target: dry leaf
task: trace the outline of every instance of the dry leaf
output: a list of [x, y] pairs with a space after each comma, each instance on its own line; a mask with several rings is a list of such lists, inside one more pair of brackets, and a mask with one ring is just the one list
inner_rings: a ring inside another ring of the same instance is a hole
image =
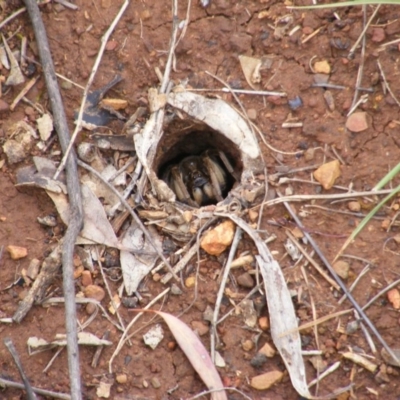
[[36, 120], [40, 137], [42, 141], [47, 141], [50, 137], [53, 130], [53, 121], [51, 116], [47, 113], [46, 113]]
[[213, 390], [220, 389], [222, 390], [218, 391], [211, 392], [211, 400], [227, 400], [227, 396], [223, 384], [219, 375], [207, 351], [198, 337], [186, 324], [174, 316], [163, 312], [153, 311], [164, 319], [180, 347], [187, 357], [195, 370], [208, 388]]
[[278, 262], [274, 259], [267, 246], [262, 240], [256, 231], [249, 226], [245, 221], [233, 214], [214, 213], [217, 215], [229, 218], [252, 238], [256, 245], [259, 254], [256, 258], [259, 265], [263, 278], [270, 318], [271, 334], [274, 344], [281, 356], [289, 373], [292, 384], [298, 394], [306, 398], [311, 398], [307, 385], [304, 361], [302, 355], [300, 335], [298, 329], [297, 319], [290, 293], [287, 287], [286, 282]]
[[251, 88], [255, 90], [260, 89], [257, 84], [261, 82], [260, 68], [262, 64], [262, 60], [257, 58], [241, 55], [240, 54], [239, 59], [242, 70], [247, 82]]

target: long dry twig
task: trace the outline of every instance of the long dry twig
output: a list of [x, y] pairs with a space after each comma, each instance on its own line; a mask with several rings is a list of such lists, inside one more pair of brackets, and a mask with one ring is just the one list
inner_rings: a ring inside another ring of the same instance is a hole
[[58, 179], [57, 178], [65, 166], [66, 164], [66, 160], [70, 152], [75, 141], [77, 136], [81, 129], [83, 115], [89, 90], [93, 82], [94, 78], [99, 66], [108, 40], [110, 36], [130, 2], [130, 0], [125, 0], [123, 4], [118, 13], [109, 27], [101, 39], [101, 45], [90, 75], [82, 97], [81, 105], [79, 111], [75, 129], [70, 140], [67, 148], [64, 152], [64, 156], [55, 174], [54, 179]]
[[303, 226], [300, 220], [289, 204], [287, 202], [283, 202], [286, 208], [298, 226], [303, 232], [304, 235], [307, 239], [327, 268], [332, 276], [340, 287], [361, 317], [369, 328], [377, 338], [385, 349], [395, 361], [399, 362], [397, 358], [393, 351], [380, 334], [369, 318], [367, 316], [360, 305], [356, 301], [348, 290], [346, 286], [337, 274], [329, 262], [321, 251], [312, 237], [311, 237]]
[[215, 361], [215, 345], [217, 332], [216, 329], [220, 307], [226, 284], [229, 274], [231, 265], [236, 252], [238, 246], [242, 236], [242, 230], [237, 226], [229, 254], [222, 277], [216, 301], [212, 320], [211, 341], [211, 357], [214, 363]]
[[[71, 396], [73, 400], [78, 400], [82, 399], [79, 357], [79, 351], [77, 337], [76, 313], [73, 257], [75, 241], [81, 229], [83, 221], [83, 212], [80, 187], [78, 177], [75, 152], [71, 152], [66, 159], [66, 170], [70, 209], [70, 221], [64, 238], [62, 259], [63, 269], [63, 287], [65, 298], [65, 313], [67, 340], [69, 375], [70, 373]], [[33, 0], [25, 0], [26, 5], [34, 30], [44, 74], [51, 107], [53, 112], [54, 122], [62, 150], [66, 152], [70, 138], [68, 126], [62, 100], [59, 89], [45, 29], [37, 3]]]
[[[33, 392], [50, 398], [65, 400], [71, 400], [71, 396], [67, 394], [60, 393], [34, 387], [32, 387]], [[19, 389], [25, 389], [25, 387], [23, 384], [5, 379], [4, 378], [0, 378], [0, 385], [7, 387]]]

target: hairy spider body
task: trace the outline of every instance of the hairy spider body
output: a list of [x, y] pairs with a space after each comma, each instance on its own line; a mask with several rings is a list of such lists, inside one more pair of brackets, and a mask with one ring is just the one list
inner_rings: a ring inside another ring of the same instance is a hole
[[162, 178], [170, 187], [176, 195], [178, 200], [182, 202], [196, 207], [217, 202], [222, 201], [226, 191], [228, 178], [226, 169], [230, 171], [231, 167], [225, 166], [226, 160], [226, 155], [221, 156], [216, 150], [208, 150], [197, 156], [188, 156], [184, 158], [177, 164], [168, 167]]

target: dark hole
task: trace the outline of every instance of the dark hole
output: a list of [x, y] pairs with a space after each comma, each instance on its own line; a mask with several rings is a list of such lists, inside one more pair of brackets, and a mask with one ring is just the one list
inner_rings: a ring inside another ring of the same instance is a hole
[[[222, 169], [224, 176], [224, 183], [219, 186], [221, 190], [222, 198], [225, 198], [235, 183], [240, 177], [242, 170], [242, 163], [239, 149], [229, 140], [225, 136], [213, 131], [197, 130], [185, 134], [168, 132], [160, 143], [156, 159], [157, 171], [159, 178], [165, 180], [177, 196], [177, 199], [192, 206], [201, 205], [215, 204], [219, 201], [216, 197], [210, 174], [210, 170], [218, 173]], [[185, 195], [171, 183], [176, 181], [177, 170], [187, 191]], [[225, 155], [233, 172], [231, 173], [221, 157], [220, 152]], [[212, 162], [203, 160], [206, 155]], [[170, 172], [175, 166], [175, 176]], [[188, 194], [190, 199], [183, 199]]]

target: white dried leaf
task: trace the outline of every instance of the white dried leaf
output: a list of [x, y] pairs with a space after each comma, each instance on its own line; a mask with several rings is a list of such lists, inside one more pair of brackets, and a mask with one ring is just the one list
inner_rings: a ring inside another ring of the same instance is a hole
[[[132, 249], [137, 251], [139, 253], [148, 253], [140, 255], [133, 254], [129, 251], [122, 249], [120, 253], [120, 260], [124, 283], [125, 289], [129, 296], [135, 292], [143, 278], [150, 272], [154, 264], [154, 257], [153, 255], [155, 251], [152, 245], [146, 240], [143, 232], [134, 220], [126, 232], [122, 241], [122, 248]], [[161, 250], [161, 241], [158, 235], [156, 235], [154, 231], [149, 231], [154, 233], [152, 236], [153, 240]]]
[[289, 237], [284, 244], [284, 246], [287, 252], [292, 259], [292, 260], [296, 261], [297, 260], [301, 257], [301, 254], [297, 246], [296, 247]]
[[102, 381], [101, 381], [96, 391], [96, 395], [100, 398], [109, 398], [112, 385], [112, 384]]
[[53, 130], [53, 121], [51, 116], [47, 113], [46, 113], [36, 120], [38, 128], [39, 133], [41, 140], [46, 141], [49, 139]]
[[261, 82], [260, 68], [262, 64], [262, 60], [257, 58], [241, 55], [240, 54], [239, 59], [242, 70], [247, 82], [254, 90], [258, 90], [258, 86], [254, 85]]
[[157, 324], [153, 327], [145, 334], [143, 336], [144, 343], [150, 347], [154, 350], [158, 345], [160, 343], [164, 336], [163, 327], [159, 324]]

